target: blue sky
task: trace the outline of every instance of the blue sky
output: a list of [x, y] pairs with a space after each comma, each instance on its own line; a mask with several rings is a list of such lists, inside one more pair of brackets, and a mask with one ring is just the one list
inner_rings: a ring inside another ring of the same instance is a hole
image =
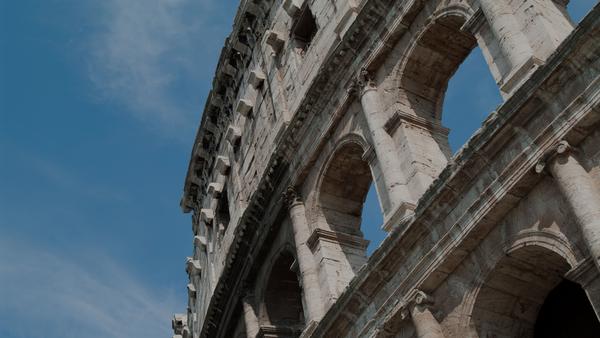
[[[212, 0], [19, 0], [0, 3], [0, 337], [170, 337], [170, 315], [185, 310], [187, 276], [184, 271], [184, 263], [192, 248], [190, 216], [181, 213], [178, 205], [193, 138], [222, 44], [230, 29], [237, 2]], [[495, 87], [480, 57], [475, 52], [461, 68], [451, 83], [445, 106], [445, 124], [454, 130], [450, 138], [454, 148], [458, 147], [500, 101]], [[381, 223], [376, 199], [371, 193], [365, 208], [365, 235], [376, 243], [382, 238], [376, 230]], [[573, 1], [573, 12], [578, 20], [595, 1]]]

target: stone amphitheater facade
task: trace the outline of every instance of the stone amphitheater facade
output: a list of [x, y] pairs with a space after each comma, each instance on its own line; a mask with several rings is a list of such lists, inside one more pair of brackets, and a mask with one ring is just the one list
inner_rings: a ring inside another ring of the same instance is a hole
[[[194, 144], [181, 203], [183, 211], [192, 213], [193, 253], [185, 265], [189, 276], [187, 312], [173, 317], [174, 337], [551, 337], [600, 337], [600, 33], [600, 6], [596, 5], [576, 27], [567, 14], [565, 0], [241, 0], [231, 34], [224, 45]], [[453, 155], [448, 145], [448, 129], [441, 124], [442, 105], [448, 81], [473, 48], [480, 47], [504, 100], [460, 150]], [[375, 185], [388, 236], [369, 258], [361, 224], [361, 209], [371, 182]]]

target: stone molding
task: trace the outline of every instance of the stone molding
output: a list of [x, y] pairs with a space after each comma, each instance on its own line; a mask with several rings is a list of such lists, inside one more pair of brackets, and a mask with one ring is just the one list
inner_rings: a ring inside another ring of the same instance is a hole
[[307, 244], [311, 251], [314, 252], [318, 243], [322, 241], [339, 244], [346, 247], [351, 247], [363, 250], [365, 250], [369, 243], [369, 241], [361, 237], [347, 234], [339, 232], [331, 231], [319, 228], [316, 228], [312, 233], [308, 239]]
[[403, 112], [398, 110], [389, 119], [385, 124], [384, 128], [389, 135], [393, 135], [397, 129], [400, 125], [404, 124], [437, 134], [445, 136], [448, 136], [450, 130], [442, 126], [440, 122], [427, 119], [417, 116], [409, 114]]
[[297, 327], [278, 326], [272, 325], [260, 325], [260, 327], [256, 338], [267, 338], [290, 337], [297, 337], [301, 332], [303, 328]]
[[590, 284], [594, 279], [598, 278], [600, 273], [596, 267], [592, 258], [587, 258], [582, 260], [579, 264], [570, 270], [565, 276], [565, 278], [572, 281], [580, 284], [584, 288]]

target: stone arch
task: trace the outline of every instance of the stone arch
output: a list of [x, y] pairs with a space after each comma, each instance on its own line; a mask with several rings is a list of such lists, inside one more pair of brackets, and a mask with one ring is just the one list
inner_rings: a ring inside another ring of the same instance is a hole
[[261, 330], [278, 335], [287, 335], [301, 332], [305, 324], [302, 295], [302, 290], [295, 267], [296, 258], [290, 245], [284, 245], [273, 256], [269, 269], [266, 273], [268, 277], [262, 291], [261, 304], [259, 318], [261, 325]]
[[368, 143], [360, 136], [356, 134], [348, 134], [339, 141], [321, 170], [317, 185], [316, 204], [319, 211], [319, 227], [332, 232], [345, 255], [354, 273], [366, 262], [366, 249], [368, 242], [364, 238], [361, 227], [362, 217], [362, 208], [373, 179], [371, 167], [364, 154], [368, 154], [370, 148]]
[[[470, 296], [471, 300], [468, 325], [473, 337], [480, 337], [534, 337], [536, 321], [540, 310], [553, 291], [568, 282], [563, 277], [576, 263], [575, 255], [563, 238], [546, 231], [532, 231], [514, 237], [510, 245], [505, 245], [504, 255], [493, 259], [494, 263], [488, 268], [482, 271]], [[582, 291], [581, 287], [577, 286]]]
[[414, 115], [430, 120], [441, 121], [441, 111], [448, 82], [462, 63], [477, 45], [477, 41], [474, 35], [460, 29], [469, 17], [472, 11], [464, 5], [454, 4], [436, 12], [432, 19], [428, 19], [420, 31], [415, 36], [409, 45], [406, 56], [399, 68], [396, 80], [401, 96], [405, 98], [405, 109], [409, 114]]
[[326, 163], [321, 174], [318, 186], [317, 202], [328, 228], [334, 231], [359, 236], [363, 236], [360, 227], [360, 220], [362, 205], [372, 180], [369, 164], [363, 159], [365, 143], [360, 142], [359, 136], [353, 135], [341, 140]]

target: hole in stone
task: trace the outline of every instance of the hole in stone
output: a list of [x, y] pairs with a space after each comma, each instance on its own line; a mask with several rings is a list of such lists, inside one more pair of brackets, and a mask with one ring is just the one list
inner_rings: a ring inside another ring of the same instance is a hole
[[294, 42], [295, 47], [300, 49], [303, 51], [307, 50], [312, 40], [316, 33], [318, 28], [314, 17], [310, 9], [307, 5], [304, 5], [300, 13], [294, 22], [291, 29], [290, 34]]

